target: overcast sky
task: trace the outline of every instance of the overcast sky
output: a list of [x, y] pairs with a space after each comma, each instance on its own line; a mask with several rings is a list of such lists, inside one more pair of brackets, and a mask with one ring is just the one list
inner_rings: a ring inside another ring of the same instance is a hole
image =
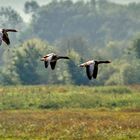
[[[3, 6], [10, 6], [19, 12], [26, 22], [29, 21], [29, 16], [26, 15], [23, 11], [24, 7], [24, 3], [27, 1], [32, 1], [30, 0], [0, 0], [0, 7]], [[110, 1], [124, 4], [128, 4], [130, 2], [140, 2], [140, 0], [110, 0]], [[35, 0], [33, 1], [37, 1], [39, 5], [43, 5], [46, 4], [52, 0]], [[88, 0], [82, 0], [85, 1], [90, 1]], [[77, 0], [72, 0], [75, 1], [79, 1]]]

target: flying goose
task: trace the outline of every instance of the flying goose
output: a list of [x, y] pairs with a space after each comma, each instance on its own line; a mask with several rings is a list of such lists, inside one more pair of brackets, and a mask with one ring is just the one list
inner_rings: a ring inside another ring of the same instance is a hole
[[3, 40], [8, 46], [10, 44], [10, 40], [8, 36], [8, 33], [6, 32], [17, 32], [17, 30], [13, 29], [0, 29], [0, 44], [1, 46]]
[[59, 56], [54, 53], [49, 53], [51, 54], [48, 54], [41, 58], [41, 61], [44, 61], [45, 67], [46, 69], [50, 63], [50, 65], [52, 70], [56, 69], [55, 68], [55, 67], [57, 60], [62, 59], [71, 59], [69, 57], [65, 56]]
[[80, 64], [80, 67], [86, 67], [87, 78], [88, 77], [91, 81], [92, 77], [95, 79], [96, 79], [98, 71], [98, 64], [107, 63], [111, 63], [111, 61], [101, 61], [95, 60], [92, 60], [88, 61], [82, 64]]

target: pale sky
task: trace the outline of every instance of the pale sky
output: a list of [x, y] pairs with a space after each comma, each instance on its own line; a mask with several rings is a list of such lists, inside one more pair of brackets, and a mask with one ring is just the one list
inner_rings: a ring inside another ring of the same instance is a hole
[[[24, 10], [24, 5], [26, 1], [32, 1], [30, 0], [0, 0], [0, 7], [3, 6], [10, 6], [14, 9], [19, 12], [22, 17], [23, 17], [25, 22], [28, 22], [30, 18], [30, 16], [26, 14], [25, 14], [23, 10]], [[52, 0], [35, 0], [33, 1], [37, 1], [39, 5], [44, 5], [51, 1]]]

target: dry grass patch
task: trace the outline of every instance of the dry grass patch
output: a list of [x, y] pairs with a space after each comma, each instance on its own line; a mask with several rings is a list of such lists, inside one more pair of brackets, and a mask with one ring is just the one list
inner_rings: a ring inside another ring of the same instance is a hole
[[62, 109], [64, 110], [48, 111], [4, 111], [0, 112], [0, 138], [7, 139], [7, 138], [20, 139], [38, 139], [55, 140], [55, 139], [59, 140], [66, 139], [70, 140], [85, 139], [90, 139], [88, 140], [94, 139], [101, 140], [110, 139], [114, 140], [121, 139], [133, 139], [138, 140], [140, 136], [140, 112], [120, 112], [96, 111], [89, 109], [90, 110], [74, 109], [68, 110]]

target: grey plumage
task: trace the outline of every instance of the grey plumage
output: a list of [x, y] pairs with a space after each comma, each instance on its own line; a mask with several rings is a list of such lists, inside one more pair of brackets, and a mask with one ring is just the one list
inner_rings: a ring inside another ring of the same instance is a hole
[[17, 30], [13, 29], [1, 29], [0, 32], [0, 46], [2, 43], [3, 40], [7, 45], [10, 45], [10, 40], [7, 32], [17, 32]]
[[69, 59], [69, 57], [65, 56], [61, 56], [54, 54], [56, 53], [51, 53], [49, 54], [48, 54], [41, 58], [41, 61], [44, 61], [45, 67], [46, 68], [48, 68], [49, 64], [50, 65], [52, 70], [54, 70], [57, 62], [57, 60], [62, 59]]
[[80, 64], [80, 67], [86, 67], [86, 73], [89, 80], [93, 79], [92, 78], [96, 79], [97, 78], [98, 70], [98, 65], [104, 63], [112, 63], [109, 61], [101, 61], [95, 60], [91, 60], [89, 61], [88, 61], [84, 63]]

